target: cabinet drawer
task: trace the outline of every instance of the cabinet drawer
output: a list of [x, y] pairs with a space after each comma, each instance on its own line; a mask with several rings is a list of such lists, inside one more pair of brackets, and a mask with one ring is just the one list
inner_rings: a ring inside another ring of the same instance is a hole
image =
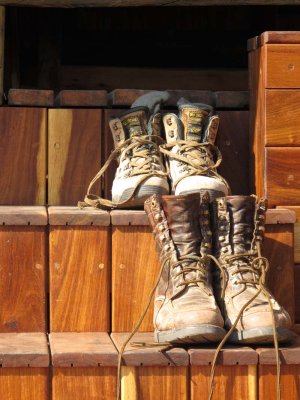
[[266, 146], [300, 146], [300, 126], [299, 122], [300, 118], [300, 90], [266, 90], [266, 119], [265, 130]]
[[265, 80], [267, 88], [300, 88], [300, 44], [295, 44], [291, 45], [287, 44], [271, 44], [266, 46], [266, 73]]
[[270, 207], [277, 205], [285, 206], [286, 205], [299, 205], [300, 197], [300, 147], [289, 148], [285, 147], [270, 147], [266, 149], [266, 164], [265, 177], [266, 181], [265, 186], [265, 191], [268, 198]]

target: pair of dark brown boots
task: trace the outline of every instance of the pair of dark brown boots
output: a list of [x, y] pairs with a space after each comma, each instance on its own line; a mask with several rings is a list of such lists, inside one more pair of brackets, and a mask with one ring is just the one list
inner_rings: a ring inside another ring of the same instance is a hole
[[197, 194], [174, 196], [152, 196], [144, 204], [152, 227], [161, 261], [161, 274], [156, 294], [154, 316], [155, 338], [157, 342], [184, 343], [205, 343], [221, 341], [229, 330], [229, 341], [240, 343], [265, 343], [272, 342], [276, 331], [278, 341], [289, 341], [293, 335], [290, 331], [291, 321], [287, 312], [276, 302], [273, 296], [265, 287], [265, 276], [269, 263], [261, 254], [261, 244], [263, 239], [266, 210], [266, 200], [258, 201], [255, 196], [233, 196], [218, 198], [211, 203], [207, 193], [202, 198]]

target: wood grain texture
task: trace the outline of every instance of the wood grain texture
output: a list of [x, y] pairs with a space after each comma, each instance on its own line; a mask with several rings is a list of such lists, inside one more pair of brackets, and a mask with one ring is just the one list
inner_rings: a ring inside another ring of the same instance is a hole
[[278, 205], [298, 205], [300, 196], [300, 147], [268, 147], [266, 150], [266, 197], [268, 198], [269, 208]]
[[19, 400], [50, 400], [49, 376], [49, 372], [48, 368], [0, 368], [0, 399]]
[[296, 215], [294, 211], [289, 209], [281, 208], [277, 208], [275, 209], [271, 209], [267, 210], [266, 217], [266, 224], [294, 224], [296, 220]]
[[[285, 346], [281, 344], [279, 350], [281, 364], [286, 365], [300, 365], [300, 338], [298, 335], [291, 344], [285, 345]], [[256, 349], [259, 357], [259, 365], [276, 365], [276, 353], [274, 347], [262, 347]]]
[[[225, 345], [222, 349], [218, 357], [217, 362], [218, 365], [256, 365], [258, 362], [258, 356], [255, 350], [249, 347], [244, 346], [240, 347]], [[191, 347], [188, 351], [190, 358], [190, 364], [199, 366], [206, 365], [211, 365], [215, 354], [216, 349], [215, 347], [201, 348], [195, 348]]]
[[299, 324], [300, 322], [300, 265], [298, 264], [296, 265], [295, 266], [294, 274], [295, 280], [295, 322]]
[[299, 44], [268, 44], [264, 46], [267, 48], [266, 69], [266, 88], [288, 88], [292, 89], [295, 88], [299, 88], [300, 72], [300, 57]]
[[265, 239], [263, 249], [263, 255], [268, 258], [270, 265], [269, 270], [267, 273], [266, 285], [270, 290], [276, 299], [289, 313], [293, 323], [295, 316], [295, 303], [294, 280], [294, 261], [293, 238], [293, 224], [276, 224], [271, 225], [266, 225]]
[[110, 325], [109, 317], [110, 267], [110, 230], [106, 227], [81, 226], [73, 227], [64, 226], [58, 227], [50, 226], [50, 331], [55, 332], [84, 332], [107, 331]]
[[121, 400], [139, 400], [138, 385], [137, 373], [137, 369], [134, 367], [122, 366], [121, 369]]
[[8, 93], [8, 105], [13, 106], [24, 106], [47, 107], [52, 107], [54, 104], [54, 94], [53, 90], [46, 90], [24, 89], [10, 89]]
[[56, 99], [56, 104], [62, 107], [103, 107], [107, 105], [107, 92], [104, 90], [62, 90], [58, 95]]
[[147, 226], [149, 225], [149, 221], [145, 211], [141, 210], [114, 210], [110, 212], [111, 220], [112, 225], [121, 226], [125, 225], [142, 226]]
[[53, 367], [52, 384], [52, 400], [116, 400], [116, 377], [117, 369], [113, 367], [94, 367], [72, 368], [63, 368]]
[[[49, 225], [73, 225], [75, 226], [82, 225], [107, 226], [110, 225], [110, 216], [108, 212], [90, 207], [88, 207], [81, 209], [77, 207], [59, 206], [52, 206], [48, 208], [49, 220]], [[1, 213], [1, 206], [0, 211]]]
[[294, 226], [294, 255], [295, 263], [300, 263], [300, 224], [298, 221]]
[[46, 122], [47, 116], [46, 109], [42, 108], [25, 108], [8, 107], [4, 108], [0, 108], [0, 156], [3, 172], [0, 182], [0, 205], [45, 205], [46, 201]]
[[219, 113], [220, 117], [220, 124], [219, 131], [217, 135], [216, 144], [221, 152], [223, 160], [221, 165], [218, 169], [218, 171], [228, 182], [231, 188], [232, 194], [244, 194], [246, 195], [250, 193], [249, 166], [249, 153], [248, 149], [249, 137], [249, 115], [248, 111], [222, 111]]
[[218, 110], [218, 108], [223, 109], [245, 109], [249, 108], [249, 92], [247, 91], [218, 91], [214, 93], [215, 99], [215, 106]]
[[265, 126], [266, 146], [300, 146], [300, 129], [297, 124], [299, 110], [300, 96], [300, 90], [270, 90], [266, 90], [266, 122]]
[[87, 332], [81, 333], [69, 333], [51, 333], [49, 336], [52, 359], [52, 365], [55, 367], [82, 367], [117, 366], [118, 354], [116, 349], [107, 333], [91, 333]]
[[46, 207], [40, 206], [0, 206], [0, 225], [10, 225], [14, 226], [25, 225], [47, 225], [48, 221], [48, 217]]
[[[250, 388], [248, 382], [248, 366], [237, 365], [235, 366], [229, 366], [217, 365], [214, 381], [214, 399], [247, 400], [254, 400], [249, 396]], [[207, 399], [209, 396], [209, 387], [211, 366], [191, 366], [191, 372], [190, 386], [191, 400], [198, 400]]]
[[46, 332], [46, 285], [47, 263], [47, 239], [45, 227], [34, 226], [18, 227], [4, 227], [0, 228], [0, 246], [1, 250], [0, 261], [1, 270], [0, 291], [0, 332]]
[[259, 45], [267, 44], [300, 44], [300, 36], [299, 31], [266, 31], [259, 36]]
[[[300, 393], [300, 366], [290, 365], [283, 365], [281, 368], [281, 400], [298, 400]], [[260, 365], [258, 370], [259, 372], [259, 399], [276, 399], [276, 381], [277, 377], [276, 370], [276, 366]]]
[[[101, 158], [101, 138], [102, 110], [93, 109], [51, 109], [48, 114], [49, 155], [48, 160], [48, 205], [77, 205], [78, 200], [83, 200], [90, 182], [98, 171]], [[93, 188], [94, 192], [99, 194], [100, 188], [99, 183]]]
[[[149, 227], [133, 226], [117, 226], [112, 228], [112, 332], [130, 332], [134, 327], [142, 313], [151, 290], [155, 283], [159, 269], [159, 261], [156, 253], [154, 241]], [[153, 331], [153, 300], [140, 329], [141, 332], [145, 332]]]
[[[131, 366], [189, 366], [189, 357], [188, 353], [185, 349], [173, 347], [169, 350], [167, 346], [153, 346], [154, 340], [153, 332], [144, 332], [140, 333], [136, 333], [126, 347], [125, 351], [122, 356], [124, 365]], [[112, 333], [111, 338], [119, 351], [131, 332], [125, 333]]]
[[50, 359], [49, 355], [47, 339], [46, 335], [42, 333], [0, 333], [0, 363], [1, 367], [48, 367]]

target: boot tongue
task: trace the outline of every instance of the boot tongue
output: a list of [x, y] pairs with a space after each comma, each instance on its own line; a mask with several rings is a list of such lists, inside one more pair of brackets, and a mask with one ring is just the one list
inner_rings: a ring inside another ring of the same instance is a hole
[[166, 216], [171, 235], [179, 256], [190, 255], [195, 255], [199, 256], [200, 252], [200, 246], [202, 237], [199, 223], [200, 219], [199, 215], [200, 203], [200, 193], [178, 196], [162, 196], [162, 203], [164, 212]]
[[250, 196], [230, 196], [226, 198], [227, 207], [230, 217], [231, 231], [230, 235], [232, 240], [231, 241], [233, 249], [233, 254], [245, 253], [251, 250], [251, 243], [252, 243], [255, 226], [254, 217], [255, 217], [256, 203], [255, 198]]
[[132, 109], [120, 118], [122, 124], [125, 132], [126, 139], [128, 139], [137, 136], [147, 135], [147, 108], [143, 107], [138, 107]]
[[184, 140], [202, 142], [203, 136], [203, 128], [206, 120], [209, 114], [207, 111], [196, 105], [188, 104], [183, 104], [179, 106], [180, 115], [179, 115], [184, 127], [183, 136], [184, 134]]

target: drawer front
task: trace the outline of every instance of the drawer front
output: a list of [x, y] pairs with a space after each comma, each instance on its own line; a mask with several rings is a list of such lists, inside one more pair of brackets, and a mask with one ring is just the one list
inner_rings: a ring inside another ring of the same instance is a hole
[[300, 44], [286, 45], [285, 44], [279, 45], [280, 44], [273, 45], [271, 44], [266, 46], [266, 77], [265, 75], [266, 88], [300, 88]]
[[300, 126], [299, 122], [300, 118], [300, 90], [266, 90], [266, 115], [265, 134], [266, 146], [300, 146]]
[[300, 147], [291, 148], [279, 147], [270, 147], [266, 149], [266, 166], [265, 177], [266, 181], [265, 185], [266, 191], [266, 195], [269, 201], [269, 207], [279, 205], [283, 206], [288, 205], [300, 205]]

